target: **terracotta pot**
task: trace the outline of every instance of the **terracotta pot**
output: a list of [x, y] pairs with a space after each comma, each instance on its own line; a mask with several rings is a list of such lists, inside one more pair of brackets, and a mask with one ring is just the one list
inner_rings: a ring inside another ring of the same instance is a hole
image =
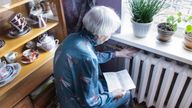
[[192, 36], [189, 36], [189, 34], [185, 34], [185, 38], [184, 43], [185, 47], [189, 49], [192, 49]]
[[174, 33], [174, 31], [166, 31], [159, 27], [163, 24], [166, 24], [164, 23], [160, 23], [160, 25], [159, 23], [157, 27], [158, 29], [158, 34], [157, 39], [162, 42], [166, 42], [170, 41], [172, 36]]

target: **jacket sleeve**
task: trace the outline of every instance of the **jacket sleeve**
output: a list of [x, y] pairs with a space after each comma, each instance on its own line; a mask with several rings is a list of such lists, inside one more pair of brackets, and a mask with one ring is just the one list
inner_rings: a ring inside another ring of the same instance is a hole
[[82, 64], [82, 68], [83, 70], [81, 72], [80, 78], [81, 90], [83, 93], [84, 98], [87, 105], [92, 108], [92, 107], [95, 108], [102, 107], [103, 105], [111, 102], [113, 98], [112, 93], [108, 92], [99, 93], [98, 90], [99, 92], [98, 83], [99, 82], [98, 75], [98, 63], [96, 59], [88, 58], [85, 59], [87, 60], [84, 60]]
[[110, 60], [115, 57], [115, 53], [113, 52], [107, 51], [105, 52], [96, 52], [96, 53], [98, 60], [99, 63], [105, 63], [109, 61]]

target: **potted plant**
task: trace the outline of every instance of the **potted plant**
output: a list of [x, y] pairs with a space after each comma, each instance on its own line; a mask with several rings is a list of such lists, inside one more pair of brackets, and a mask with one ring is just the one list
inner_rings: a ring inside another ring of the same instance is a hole
[[[192, 24], [188, 24], [186, 27], [185, 31], [185, 35], [184, 42], [185, 48], [191, 51], [192, 51]], [[190, 15], [189, 20], [192, 20], [192, 16], [191, 17]]]
[[162, 8], [165, 2], [164, 0], [130, 0], [129, 3], [130, 8], [132, 15], [132, 19], [131, 19], [133, 30], [134, 35], [137, 37], [141, 38], [146, 36], [148, 32], [153, 20], [153, 16], [157, 14]]
[[166, 22], [165, 22], [158, 24], [157, 29], [158, 27], [158, 36], [157, 38], [159, 41], [166, 42], [170, 41], [172, 36], [175, 32], [177, 29], [177, 24], [181, 22], [181, 18], [182, 14], [180, 12], [175, 16], [168, 16]]

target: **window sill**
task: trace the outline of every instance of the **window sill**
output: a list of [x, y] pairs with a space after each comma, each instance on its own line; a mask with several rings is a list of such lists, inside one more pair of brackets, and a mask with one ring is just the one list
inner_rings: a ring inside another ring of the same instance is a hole
[[120, 34], [113, 35], [111, 39], [121, 43], [135, 47], [141, 49], [154, 53], [159, 55], [173, 59], [187, 64], [192, 65], [192, 52], [188, 51], [184, 49], [183, 40], [184, 39], [173, 36], [171, 41], [167, 43], [163, 43], [159, 41], [156, 39], [157, 35], [157, 32], [155, 31], [150, 31], [146, 37], [144, 38], [137, 38], [132, 34], [134, 33]]

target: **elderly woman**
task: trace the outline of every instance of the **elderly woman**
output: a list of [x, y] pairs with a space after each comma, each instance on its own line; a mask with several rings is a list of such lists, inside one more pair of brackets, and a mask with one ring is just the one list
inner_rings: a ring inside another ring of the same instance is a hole
[[95, 51], [94, 46], [101, 44], [108, 40], [113, 33], [120, 27], [120, 19], [115, 12], [111, 9], [107, 7], [101, 6], [95, 6], [91, 10], [87, 12], [83, 19], [83, 23], [85, 28], [84, 30], [78, 33], [74, 33], [69, 35], [61, 44], [57, 50], [55, 54], [54, 61], [54, 73], [56, 88], [56, 92], [61, 108], [115, 108], [129, 102], [131, 98], [130, 93], [122, 90], [117, 90], [113, 92], [109, 92], [103, 89], [104, 88], [99, 79], [100, 70], [99, 63], [104, 63], [108, 61], [114, 57], [131, 57], [135, 51], [134, 49], [125, 49], [120, 51], [112, 52], [104, 52], [100, 53]]

